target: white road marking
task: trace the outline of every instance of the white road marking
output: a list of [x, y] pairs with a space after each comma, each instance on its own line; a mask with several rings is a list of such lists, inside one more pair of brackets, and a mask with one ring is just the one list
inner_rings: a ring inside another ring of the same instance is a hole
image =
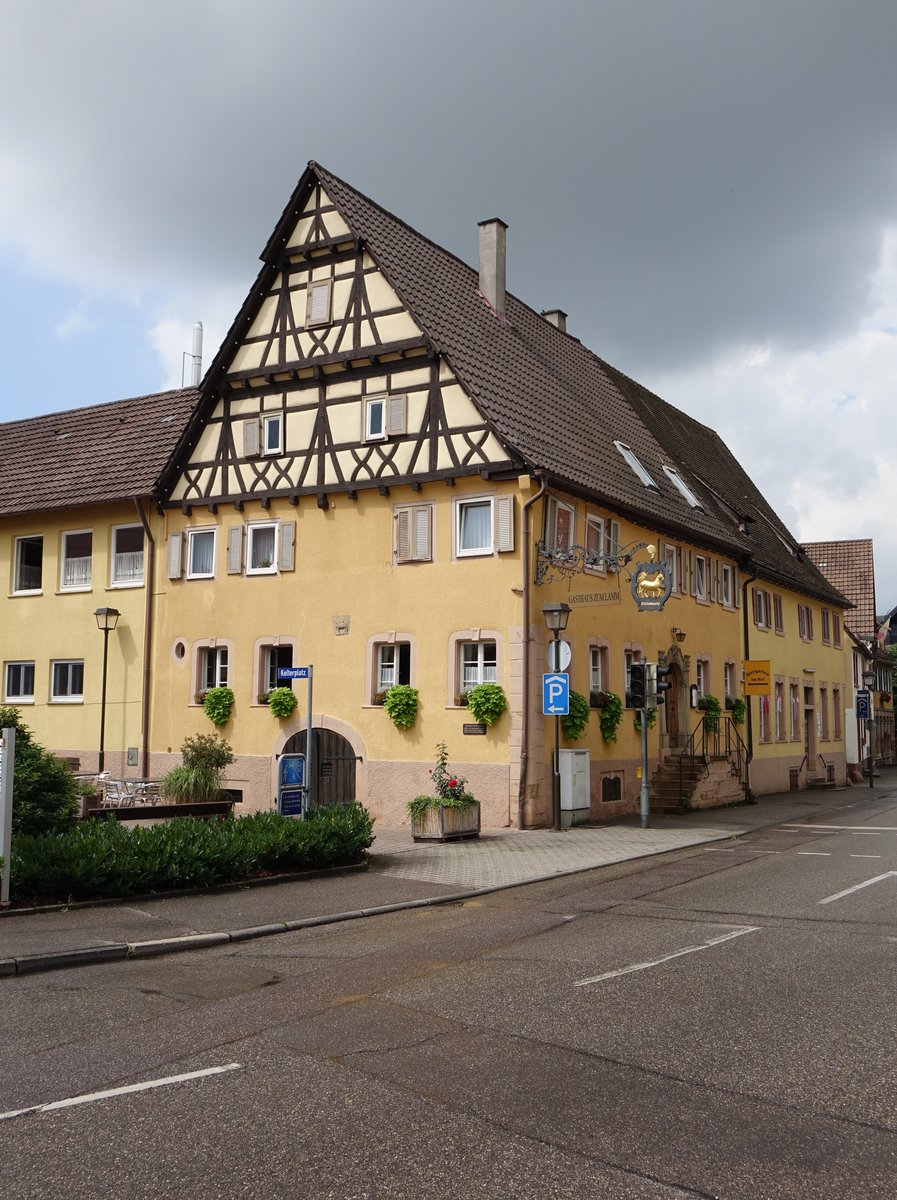
[[818, 904], [827, 904], [845, 897], [857, 891], [892, 877], [897, 877], [897, 871], [890, 871], [853, 886], [842, 891], [819, 901]]
[[864, 827], [840, 825], [821, 825], [821, 824], [809, 825], [795, 824], [784, 825], [783, 828], [790, 829], [799, 829], [807, 832], [822, 831], [831, 831], [870, 832], [882, 832], [897, 833], [897, 827], [874, 827], [864, 826]]
[[241, 1069], [242, 1064], [233, 1063], [223, 1066], [215, 1067], [106, 1090], [22, 1109], [0, 1113], [0, 1120], [10, 1119], [34, 1112], [46, 1112], [91, 1103], [109, 1098], [167, 1086], [172, 1084], [215, 1075]]
[[704, 950], [745, 934], [756, 931], [762, 927], [737, 927], [734, 931], [711, 939], [699, 945], [684, 948], [654, 960], [632, 965], [589, 978], [574, 982], [573, 987], [585, 986], [627, 974], [644, 970], [664, 963], [681, 956]]
[[826, 857], [831, 856], [831, 852], [814, 852], [798, 851], [796, 854], [806, 856], [824, 856]]
[[884, 856], [871, 854], [867, 855], [863, 854], [851, 854], [848, 856], [852, 858], [875, 859], [880, 859]]

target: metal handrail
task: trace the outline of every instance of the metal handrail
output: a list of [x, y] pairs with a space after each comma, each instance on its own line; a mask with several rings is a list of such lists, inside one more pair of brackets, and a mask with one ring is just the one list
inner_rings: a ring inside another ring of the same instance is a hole
[[709, 773], [708, 758], [724, 758], [735, 764], [739, 781], [743, 786], [747, 786], [748, 748], [732, 719], [721, 714], [717, 716], [709, 715], [702, 717], [679, 756], [679, 797], [680, 809], [684, 811], [685, 800], [684, 789], [684, 767], [687, 760], [691, 768], [690, 774], [694, 775], [698, 764], [704, 765], [705, 775]]

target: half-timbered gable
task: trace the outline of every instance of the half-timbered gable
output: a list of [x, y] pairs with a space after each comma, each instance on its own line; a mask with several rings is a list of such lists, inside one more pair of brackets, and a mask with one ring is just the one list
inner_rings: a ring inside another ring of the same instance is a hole
[[246, 500], [274, 494], [324, 497], [329, 493], [488, 470], [508, 463], [510, 457], [450, 365], [401, 297], [364, 238], [352, 228], [310, 167], [264, 253], [265, 266], [204, 384], [208, 401], [179, 478], [171, 482], [170, 500], [183, 504]]

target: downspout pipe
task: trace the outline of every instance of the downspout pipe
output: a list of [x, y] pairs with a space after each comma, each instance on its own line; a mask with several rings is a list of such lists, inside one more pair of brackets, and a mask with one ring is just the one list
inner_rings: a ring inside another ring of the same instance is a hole
[[[752, 574], [742, 582], [742, 608], [743, 630], [743, 643], [744, 647], [743, 662], [750, 658], [750, 614], [748, 600], [748, 586], [757, 579], [756, 574]], [[748, 798], [753, 798], [750, 783], [750, 769], [753, 756], [753, 729], [751, 697], [747, 697], [746, 711], [747, 725], [747, 782]]]
[[520, 829], [524, 828], [526, 792], [528, 780], [528, 766], [531, 714], [530, 675], [531, 653], [531, 616], [530, 612], [532, 591], [531, 550], [531, 531], [530, 508], [544, 497], [548, 486], [546, 480], [536, 472], [540, 482], [539, 491], [523, 504], [521, 524], [523, 585], [523, 621], [524, 625], [523, 648], [523, 690], [517, 822]]
[[141, 774], [145, 780], [149, 775], [149, 714], [151, 675], [151, 647], [154, 600], [154, 575], [155, 541], [140, 499], [135, 497], [134, 502], [147, 539], [147, 561], [145, 573], [145, 597], [142, 694], [141, 705], [141, 744], [140, 748]]

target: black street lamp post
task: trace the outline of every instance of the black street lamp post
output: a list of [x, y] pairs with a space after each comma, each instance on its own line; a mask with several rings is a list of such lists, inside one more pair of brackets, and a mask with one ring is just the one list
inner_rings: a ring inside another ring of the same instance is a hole
[[121, 613], [116, 609], [106, 607], [95, 610], [94, 614], [98, 627], [104, 636], [101, 695], [101, 705], [98, 772], [103, 772], [105, 760], [104, 740], [105, 734], [106, 696], [109, 633], [116, 628]]
[[[553, 660], [550, 665], [552, 671], [556, 672], [560, 671], [560, 660], [559, 637], [566, 628], [571, 609], [566, 603], [553, 602], [543, 606], [542, 611], [547, 629], [554, 635], [554, 651]], [[560, 832], [561, 826], [561, 807], [559, 761], [559, 741], [560, 719], [559, 715], [554, 715], [555, 739], [552, 784], [553, 829]]]

